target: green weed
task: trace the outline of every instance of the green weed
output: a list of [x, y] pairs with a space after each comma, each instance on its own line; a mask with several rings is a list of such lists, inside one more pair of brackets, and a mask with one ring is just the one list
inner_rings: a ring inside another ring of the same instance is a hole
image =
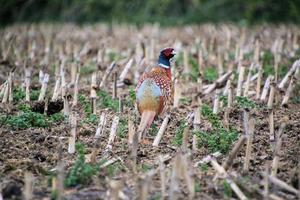
[[234, 129], [230, 129], [228, 130], [224, 128], [222, 123], [218, 116], [212, 112], [212, 110], [209, 106], [204, 104], [201, 109], [201, 113], [203, 117], [209, 121], [212, 125], [212, 129], [210, 133], [201, 131], [198, 131], [193, 133], [197, 135], [199, 142], [199, 146], [205, 147], [212, 153], [218, 151], [222, 152], [223, 153], [227, 153], [233, 143], [233, 142], [237, 140], [238, 132]]
[[124, 104], [129, 107], [134, 107], [134, 106], [136, 99], [135, 89], [132, 87], [130, 87], [129, 90], [129, 94], [125, 99], [125, 100]]
[[19, 129], [24, 129], [32, 127], [42, 127], [44, 128], [49, 126], [49, 122], [47, 120], [46, 116], [42, 114], [30, 111], [26, 112], [21, 112], [19, 115], [7, 117], [9, 118], [6, 120], [6, 124], [10, 125], [12, 127]]
[[157, 134], [159, 129], [158, 129], [157, 125], [153, 124], [152, 123], [148, 130], [148, 134], [151, 136], [156, 136], [156, 134]]
[[214, 82], [217, 79], [218, 75], [216, 67], [212, 66], [213, 67], [206, 68], [204, 69], [203, 74], [203, 79], [209, 82], [210, 83]]
[[115, 176], [115, 175], [123, 170], [124, 170], [124, 169], [123, 165], [119, 162], [115, 162], [114, 164], [110, 165], [107, 167], [108, 173], [109, 176], [111, 177]]
[[40, 89], [32, 89], [34, 90], [30, 90], [30, 100], [33, 101], [39, 100], [38, 99], [40, 93]]
[[119, 125], [117, 133], [118, 133], [118, 134], [121, 138], [125, 138], [126, 136], [128, 121], [126, 117], [121, 117], [119, 121]]
[[51, 115], [48, 117], [48, 118], [50, 122], [55, 123], [59, 123], [65, 120], [67, 118], [61, 113], [56, 113]]
[[201, 165], [200, 166], [201, 171], [205, 171], [204, 172], [208, 171], [208, 164], [205, 163]]
[[68, 187], [75, 186], [79, 184], [85, 185], [90, 183], [92, 181], [92, 177], [96, 174], [99, 169], [99, 166], [93, 166], [85, 162], [85, 149], [84, 145], [80, 144], [81, 143], [76, 143], [76, 151], [79, 153], [75, 162], [68, 173], [64, 184]]
[[223, 182], [223, 184], [224, 192], [225, 196], [229, 198], [229, 199], [232, 198], [232, 190], [229, 184], [225, 179]]
[[18, 87], [17, 87], [13, 89], [13, 100], [17, 102], [24, 99], [25, 97], [25, 92], [22, 88]]
[[81, 122], [89, 124], [97, 125], [98, 121], [97, 115], [93, 114], [90, 114]]
[[85, 114], [91, 114], [92, 112], [91, 102], [89, 100], [86, 96], [80, 94], [78, 97], [78, 100], [82, 106], [84, 110]]
[[83, 66], [82, 68], [81, 66], [80, 73], [83, 75], [87, 75], [92, 73], [97, 70], [97, 67], [95, 66]]
[[236, 98], [237, 106], [241, 108], [244, 108], [251, 109], [260, 107], [256, 102], [246, 97], [238, 96]]
[[172, 141], [173, 144], [177, 146], [180, 146], [182, 143], [183, 134], [184, 130], [187, 126], [187, 124], [185, 120], [181, 120], [183, 121], [180, 121], [179, 127], [176, 129], [175, 136]]
[[99, 98], [99, 103], [101, 107], [112, 109], [112, 110], [117, 112], [119, 108], [119, 101], [117, 99], [113, 99], [112, 96], [110, 96], [107, 92], [103, 91], [98, 91], [97, 94]]

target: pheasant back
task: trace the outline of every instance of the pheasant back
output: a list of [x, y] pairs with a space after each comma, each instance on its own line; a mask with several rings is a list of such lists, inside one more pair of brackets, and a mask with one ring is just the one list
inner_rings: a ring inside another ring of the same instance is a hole
[[155, 115], [159, 115], [164, 109], [165, 108], [168, 101], [170, 101], [171, 97], [172, 89], [172, 83], [170, 75], [167, 70], [160, 67], [156, 67], [151, 70], [151, 71], [146, 73], [141, 77], [137, 86], [136, 92], [137, 96], [137, 104], [139, 112], [142, 113], [145, 111], [154, 111]]

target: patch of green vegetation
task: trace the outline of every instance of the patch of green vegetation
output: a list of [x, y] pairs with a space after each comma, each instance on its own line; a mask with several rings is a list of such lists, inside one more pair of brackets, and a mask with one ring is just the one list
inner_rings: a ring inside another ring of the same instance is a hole
[[108, 174], [111, 178], [112, 177], [116, 175], [118, 173], [124, 170], [124, 169], [123, 165], [119, 162], [115, 162], [114, 164], [107, 166]]
[[153, 124], [152, 123], [148, 130], [148, 134], [151, 136], [156, 136], [156, 134], [157, 134], [159, 129], [158, 129], [157, 125]]
[[180, 121], [179, 127], [176, 129], [175, 136], [172, 141], [173, 144], [177, 146], [180, 146], [182, 143], [183, 134], [184, 130], [187, 126], [187, 122], [185, 120], [181, 120], [183, 121]]
[[224, 193], [227, 198], [231, 199], [232, 197], [232, 190], [229, 184], [225, 179], [223, 182]]
[[262, 60], [263, 64], [263, 66], [268, 65], [272, 65], [274, 61], [274, 57], [273, 53], [269, 50], [267, 50], [263, 52]]
[[55, 190], [52, 190], [51, 193], [50, 199], [52, 200], [56, 200], [58, 197], [58, 192], [55, 188]]
[[[268, 65], [264, 65], [263, 68], [263, 75], [264, 77], [268, 77], [270, 75], [275, 75], [275, 70], [273, 65], [266, 64]], [[281, 79], [284, 77], [288, 70], [289, 70], [287, 66], [283, 65], [279, 65], [278, 68], [278, 78]]]
[[24, 129], [32, 127], [42, 127], [44, 128], [49, 126], [49, 122], [47, 120], [46, 116], [42, 114], [30, 111], [26, 111], [28, 112], [22, 112], [18, 115], [14, 116], [9, 116], [5, 123], [11, 126], [12, 127], [20, 129]]
[[64, 186], [70, 187], [75, 186], [80, 184], [84, 185], [88, 184], [92, 181], [92, 177], [96, 174], [99, 169], [99, 166], [94, 166], [85, 162], [85, 149], [84, 145], [80, 144], [81, 143], [76, 143], [76, 152], [78, 152], [78, 154], [77, 158], [75, 162], [68, 173], [64, 183], [66, 185]]
[[86, 66], [84, 66], [80, 68], [80, 73], [83, 75], [87, 75], [92, 73], [97, 70], [97, 67], [96, 66], [88, 65]]
[[191, 67], [191, 71], [189, 75], [190, 75], [192, 81], [197, 82], [197, 78], [199, 77], [199, 69], [198, 62], [195, 58], [191, 56], [190, 58], [189, 56], [189, 63]]
[[17, 105], [17, 109], [24, 112], [29, 112], [31, 109], [30, 105], [26, 103], [20, 103]]
[[218, 75], [217, 68], [213, 66], [212, 67], [206, 68], [204, 68], [203, 75], [203, 79], [209, 82], [210, 83], [214, 82], [217, 79]]
[[199, 182], [197, 181], [195, 181], [194, 189], [195, 193], [197, 192], [201, 192], [201, 186]]
[[97, 115], [93, 114], [90, 114], [81, 122], [89, 124], [97, 125], [98, 121]]
[[64, 113], [57, 113], [50, 115], [48, 118], [50, 122], [55, 123], [59, 123], [65, 120], [67, 118], [62, 114]]
[[222, 123], [218, 116], [214, 114], [212, 110], [209, 106], [204, 104], [201, 109], [201, 113], [203, 117], [209, 121], [212, 125], [212, 129], [211, 132], [207, 132], [199, 131], [193, 133], [197, 135], [199, 142], [199, 146], [205, 147], [212, 153], [218, 151], [222, 152], [223, 153], [227, 153], [229, 150], [234, 141], [238, 140], [237, 139], [238, 134], [236, 129], [232, 129], [232, 128], [228, 130], [224, 128]]
[[181, 97], [179, 100], [180, 104], [188, 106], [189, 104], [190, 106], [191, 100], [191, 99], [187, 97]]
[[24, 99], [25, 97], [25, 92], [21, 87], [17, 87], [13, 89], [13, 100], [17, 102]]
[[136, 96], [134, 87], [130, 87], [129, 90], [128, 94], [130, 94], [126, 96], [124, 103], [126, 106], [131, 108], [134, 107], [136, 99]]
[[39, 95], [40, 93], [40, 89], [33, 89], [35, 90], [30, 90], [30, 99], [31, 101], [35, 101], [38, 100]]
[[112, 109], [112, 110], [117, 112], [119, 108], [119, 101], [117, 99], [113, 99], [112, 96], [110, 96], [107, 92], [103, 91], [99, 91], [98, 90], [97, 95], [99, 98], [99, 103], [101, 107]]
[[260, 107], [256, 102], [246, 97], [238, 96], [237, 95], [236, 100], [238, 107], [243, 108], [251, 109]]
[[151, 165], [145, 164], [144, 163], [140, 165], [140, 170], [144, 173], [150, 171], [152, 169]]
[[204, 172], [208, 171], [208, 164], [206, 163], [202, 164], [200, 166], [201, 171], [205, 171]]
[[117, 130], [118, 135], [122, 138], [125, 138], [126, 137], [126, 133], [128, 128], [127, 129], [128, 123], [128, 119], [125, 117], [121, 117], [119, 121], [118, 132]]
[[114, 61], [120, 60], [122, 57], [120, 54], [114, 51], [110, 51], [106, 54], [108, 54], [109, 59], [111, 62]]
[[212, 110], [208, 105], [204, 104], [203, 104], [201, 108], [201, 115], [205, 118], [211, 123], [214, 128], [222, 128], [221, 120], [219, 118], [216, 114], [214, 114]]
[[220, 97], [220, 102], [224, 103], [222, 104], [226, 106], [228, 103], [228, 96], [222, 95]]
[[83, 107], [85, 114], [89, 115], [90, 113], [91, 115], [92, 111], [91, 103], [85, 95], [80, 94], [78, 97], [78, 100]]

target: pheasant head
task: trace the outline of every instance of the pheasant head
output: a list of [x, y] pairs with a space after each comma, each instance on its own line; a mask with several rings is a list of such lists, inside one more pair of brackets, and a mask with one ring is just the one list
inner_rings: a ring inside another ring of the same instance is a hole
[[174, 57], [176, 54], [175, 50], [172, 48], [163, 48], [165, 49], [161, 50], [158, 60], [158, 65], [161, 67], [168, 69], [170, 68], [170, 59]]

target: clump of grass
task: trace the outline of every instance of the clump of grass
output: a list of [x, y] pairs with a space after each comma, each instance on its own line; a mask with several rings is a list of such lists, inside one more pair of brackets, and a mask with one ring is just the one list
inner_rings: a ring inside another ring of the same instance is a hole
[[227, 198], [231, 199], [232, 197], [232, 190], [229, 184], [225, 179], [223, 182], [224, 193]]
[[110, 96], [107, 92], [103, 91], [99, 91], [98, 90], [97, 95], [99, 98], [99, 102], [101, 107], [112, 109], [112, 110], [117, 112], [119, 108], [119, 101], [117, 99], [113, 99], [112, 96]]
[[158, 129], [157, 125], [153, 124], [152, 123], [148, 130], [148, 134], [151, 136], [155, 136], [158, 132], [159, 129]]
[[227, 153], [233, 143], [233, 142], [237, 140], [238, 132], [234, 129], [230, 129], [228, 130], [224, 128], [222, 123], [218, 116], [214, 114], [212, 110], [209, 106], [204, 104], [201, 109], [201, 113], [203, 117], [209, 121], [212, 125], [212, 130], [209, 132], [198, 131], [193, 133], [197, 135], [199, 142], [199, 146], [205, 147], [212, 153], [218, 151], [222, 152], [223, 153]]
[[200, 166], [201, 171], [205, 171], [204, 172], [208, 171], [208, 165], [209, 164], [205, 163], [201, 165]]
[[31, 109], [30, 105], [25, 103], [20, 103], [17, 105], [17, 109], [24, 112], [29, 112]]
[[5, 123], [12, 127], [19, 129], [24, 129], [32, 127], [40, 127], [44, 128], [49, 126], [49, 122], [47, 120], [46, 116], [42, 114], [30, 111], [25, 111], [27, 112], [21, 112], [21, 114], [15, 116], [11, 116], [6, 119]]
[[217, 79], [218, 75], [216, 67], [212, 66], [214, 67], [205, 68], [203, 71], [203, 79], [209, 82], [210, 83], [214, 82]]
[[40, 93], [40, 89], [32, 89], [34, 90], [30, 90], [30, 100], [33, 101], [39, 100], [38, 99]]
[[98, 69], [97, 68], [96, 66], [88, 65], [86, 66], [81, 67], [80, 72], [82, 75], [86, 75], [90, 74]]
[[23, 100], [25, 97], [25, 92], [21, 87], [17, 87], [13, 89], [13, 100], [17, 102]]
[[114, 164], [108, 166], [107, 169], [108, 175], [111, 177], [115, 176], [116, 174], [124, 170], [124, 166], [119, 162], [115, 162]]
[[188, 106], [189, 104], [190, 106], [191, 99], [187, 97], [181, 97], [179, 100], [180, 104]]
[[243, 108], [251, 109], [256, 108], [260, 107], [259, 106], [256, 102], [246, 97], [238, 96], [237, 95], [236, 100], [238, 107]]
[[185, 120], [181, 120], [183, 121], [180, 121], [179, 127], [176, 129], [175, 136], [173, 139], [172, 143], [177, 146], [180, 146], [182, 143], [183, 134], [184, 130], [187, 126], [187, 122]]
[[84, 185], [88, 184], [92, 181], [92, 177], [97, 173], [99, 166], [93, 166], [85, 162], [85, 149], [84, 145], [80, 144], [81, 143], [76, 143], [76, 151], [79, 153], [75, 162], [68, 173], [64, 183], [67, 187], [75, 186], [80, 184]]
[[128, 121], [128, 119], [124, 117], [121, 117], [119, 121], [118, 132], [117, 130], [118, 135], [122, 138], [125, 138], [126, 136]]
[[136, 96], [135, 91], [133, 87], [130, 87], [129, 90], [129, 94], [125, 99], [125, 100], [124, 104], [129, 107], [134, 107], [134, 105], [136, 100]]
[[59, 123], [65, 120], [67, 118], [61, 113], [56, 113], [51, 115], [48, 117], [48, 118], [50, 122], [55, 123]]
[[82, 106], [84, 110], [85, 114], [89, 115], [90, 114], [92, 113], [92, 109], [91, 104], [87, 97], [84, 95], [80, 94], [78, 97], [78, 100]]
[[98, 121], [97, 115], [91, 113], [81, 122], [89, 124], [97, 125]]

